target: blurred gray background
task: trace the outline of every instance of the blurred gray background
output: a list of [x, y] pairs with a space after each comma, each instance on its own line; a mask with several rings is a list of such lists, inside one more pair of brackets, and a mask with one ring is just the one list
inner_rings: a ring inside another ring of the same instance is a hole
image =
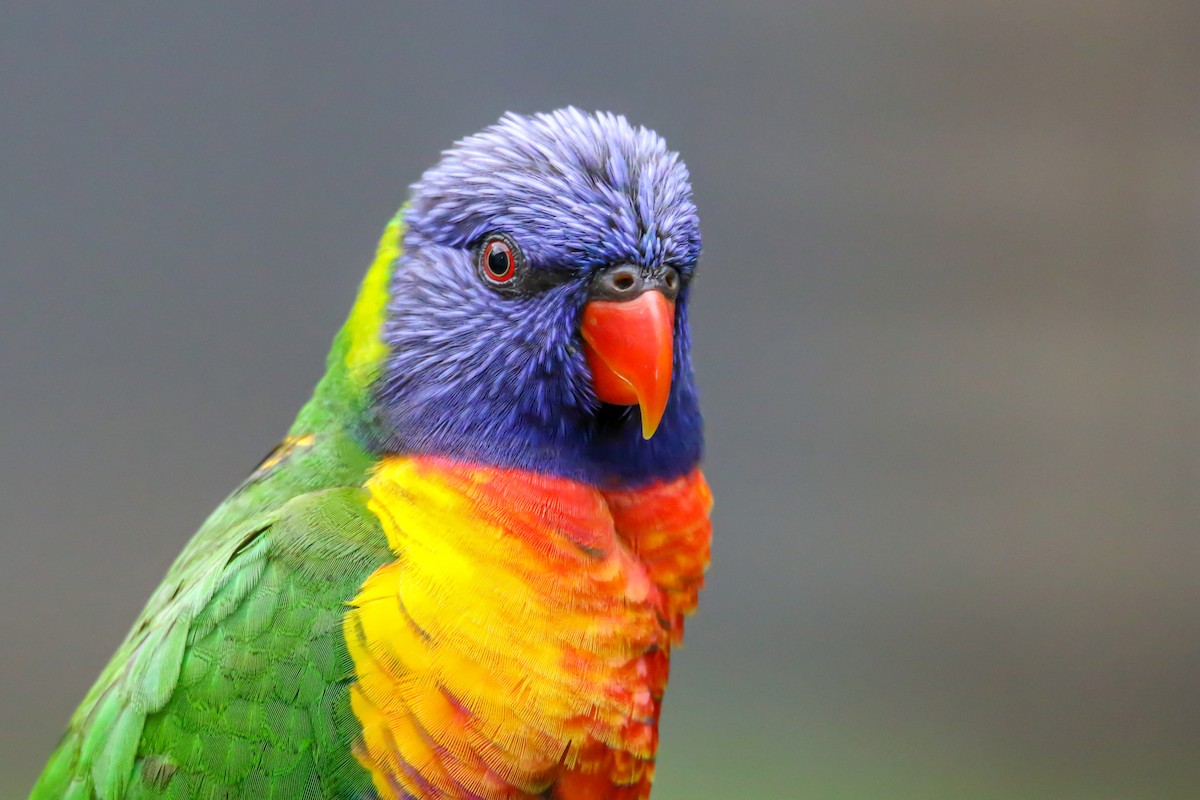
[[709, 431], [708, 474], [718, 496], [714, 569], [668, 694], [656, 798], [1014, 798], [1200, 798], [1200, 6], [1194, 2], [612, 3], [591, 10], [537, 2], [407, 8], [395, 3], [5, 3], [0, 7], [0, 796], [22, 797], [69, 716], [175, 555], [204, 516], [282, 434], [315, 381], [385, 221], [442, 148], [513, 110], [530, 112], [571, 104], [619, 111], [660, 131], [691, 165], [705, 240], [694, 327]]

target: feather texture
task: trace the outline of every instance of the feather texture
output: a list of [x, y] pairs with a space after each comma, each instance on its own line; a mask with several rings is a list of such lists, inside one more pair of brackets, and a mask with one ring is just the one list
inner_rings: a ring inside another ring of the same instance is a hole
[[[604, 494], [587, 485], [552, 476], [458, 464], [444, 460], [398, 458], [385, 461], [369, 483], [371, 507], [381, 519], [395, 560], [374, 572], [355, 599], [344, 626], [357, 680], [352, 689], [352, 708], [363, 724], [363, 742], [357, 756], [372, 772], [381, 798], [525, 798], [555, 790], [555, 796], [615, 797], [628, 789], [637, 797], [648, 793], [657, 741], [657, 722], [676, 622], [691, 609], [707, 563], [709, 494], [700, 474], [643, 488], [638, 514], [629, 514], [633, 495], [622, 493], [617, 516]], [[648, 542], [651, 562], [643, 561], [636, 548]]]

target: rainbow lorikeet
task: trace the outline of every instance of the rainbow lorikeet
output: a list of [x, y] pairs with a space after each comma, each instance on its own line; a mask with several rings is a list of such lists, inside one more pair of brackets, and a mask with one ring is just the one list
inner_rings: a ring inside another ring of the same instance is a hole
[[669, 653], [697, 599], [709, 558], [709, 491], [700, 472], [701, 422], [690, 360], [687, 300], [701, 244], [687, 169], [659, 136], [618, 116], [566, 110], [526, 117], [513, 115], [458, 143], [414, 186], [410, 202], [389, 224], [346, 324], [334, 340], [327, 371], [284, 440], [208, 519], [185, 549], [82, 704], [32, 793], [34, 798], [506, 798], [644, 798], [650, 791]]

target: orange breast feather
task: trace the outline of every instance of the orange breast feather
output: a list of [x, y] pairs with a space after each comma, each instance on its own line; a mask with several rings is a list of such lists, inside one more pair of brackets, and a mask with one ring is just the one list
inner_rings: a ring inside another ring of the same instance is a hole
[[351, 705], [364, 730], [354, 756], [370, 771], [382, 798], [639, 798], [649, 794], [670, 645], [682, 635], [682, 615], [692, 611], [708, 560], [710, 495], [700, 473], [630, 491], [604, 492], [569, 480], [513, 470], [482, 468], [436, 458], [385, 459], [369, 484], [372, 510], [380, 517], [396, 559], [371, 575], [353, 600], [345, 621], [345, 634], [356, 672]]

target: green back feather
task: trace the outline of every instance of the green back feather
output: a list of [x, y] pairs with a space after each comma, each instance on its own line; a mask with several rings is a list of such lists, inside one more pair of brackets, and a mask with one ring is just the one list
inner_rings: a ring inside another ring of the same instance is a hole
[[289, 439], [211, 515], [182, 553], [76, 714], [32, 793], [33, 800], [123, 800], [137, 798], [277, 798], [358, 797], [371, 794], [370, 778], [350, 753], [358, 725], [349, 708], [348, 687], [353, 668], [341, 633], [345, 606], [369, 574], [392, 557], [377, 519], [366, 507], [365, 479], [375, 462], [363, 447], [371, 425], [369, 390], [386, 352], [379, 338], [391, 268], [397, 256], [401, 231], [398, 214], [389, 226], [348, 321], [335, 339], [326, 375], [298, 417]]

